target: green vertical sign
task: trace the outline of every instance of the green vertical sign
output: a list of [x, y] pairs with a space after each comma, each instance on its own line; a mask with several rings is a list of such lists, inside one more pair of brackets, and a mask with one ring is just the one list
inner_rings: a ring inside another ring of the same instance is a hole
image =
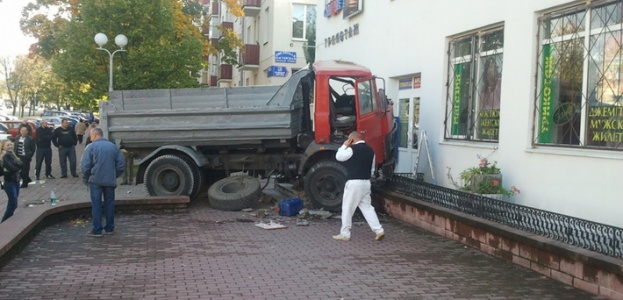
[[551, 52], [551, 45], [547, 44], [543, 46], [543, 70], [541, 87], [542, 85], [540, 104], [541, 111], [540, 109], [538, 132], [538, 143], [552, 143], [551, 134], [553, 125], [552, 118], [553, 113], [552, 109], [555, 96], [554, 73], [553, 64], [554, 57]]
[[452, 119], [451, 134], [454, 135], [459, 135], [460, 110], [461, 106], [461, 91], [462, 71], [463, 67], [462, 64], [455, 64], [454, 80], [453, 95]]

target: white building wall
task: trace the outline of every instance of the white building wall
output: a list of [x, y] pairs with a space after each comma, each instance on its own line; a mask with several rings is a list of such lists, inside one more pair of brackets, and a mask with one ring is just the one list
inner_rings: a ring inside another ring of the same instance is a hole
[[[558, 0], [529, 0], [515, 1], [481, 0], [464, 1], [452, 0], [364, 0], [363, 12], [349, 19], [343, 19], [341, 15], [324, 18], [325, 0], [318, 0], [316, 60], [338, 59], [352, 61], [368, 67], [377, 75], [388, 79], [388, 97], [397, 100], [398, 85], [396, 77], [421, 72], [421, 98], [420, 129], [427, 131], [437, 184], [453, 188], [446, 176], [449, 168], [455, 179], [463, 169], [478, 165], [477, 154], [487, 156], [501, 168], [504, 176], [504, 187], [517, 186], [522, 193], [508, 200], [516, 203], [607, 224], [623, 227], [623, 196], [618, 191], [623, 156], [623, 152], [553, 147], [533, 147], [531, 142], [533, 121], [537, 48], [537, 18], [541, 11], [579, 2]], [[444, 140], [444, 120], [447, 97], [447, 54], [449, 37], [498, 23], [504, 23], [504, 61], [502, 77], [499, 144]], [[325, 45], [325, 38], [356, 25], [359, 25], [359, 34], [331, 46]], [[426, 180], [431, 181], [429, 171]]]

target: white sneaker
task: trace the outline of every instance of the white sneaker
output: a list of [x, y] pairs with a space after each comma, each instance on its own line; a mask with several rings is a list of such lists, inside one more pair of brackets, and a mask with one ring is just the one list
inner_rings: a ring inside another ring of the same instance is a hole
[[383, 239], [385, 235], [384, 231], [380, 231], [382, 232], [377, 233], [375, 237], [375, 240], [379, 241]]
[[340, 235], [336, 235], [332, 236], [333, 239], [338, 240], [345, 241], [349, 241], [350, 239], [350, 237], [342, 236], [344, 235], [338, 234]]

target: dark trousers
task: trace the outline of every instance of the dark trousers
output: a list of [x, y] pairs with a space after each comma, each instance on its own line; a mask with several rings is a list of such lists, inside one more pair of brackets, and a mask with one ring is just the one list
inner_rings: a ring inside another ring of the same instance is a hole
[[52, 170], [51, 166], [52, 154], [52, 149], [50, 148], [37, 148], [35, 157], [36, 159], [35, 174], [37, 178], [40, 177], [40, 173], [42, 165], [42, 163], [45, 159], [45, 175], [51, 175]]
[[59, 154], [59, 159], [61, 170], [61, 176], [66, 177], [67, 175], [67, 160], [69, 160], [70, 171], [72, 175], [77, 175], [76, 168], [76, 154], [74, 146], [66, 147], [61, 146], [58, 148]]
[[18, 201], [20, 186], [19, 182], [10, 182], [4, 181], [4, 189], [8, 198], [6, 211], [2, 219], [2, 222], [11, 217], [16, 209], [18, 205]]
[[81, 144], [82, 144], [83, 140], [83, 135], [77, 134], [78, 143]]
[[[93, 227], [92, 231], [97, 234], [102, 233], [102, 229], [107, 232], [111, 232], [115, 229], [114, 219], [115, 211], [114, 213], [115, 205], [114, 203], [115, 199], [115, 187], [101, 186], [93, 184], [89, 184], [90, 195], [92, 204], [92, 217]], [[104, 202], [105, 216], [106, 221], [105, 226], [102, 226], [102, 197]]]
[[19, 158], [22, 162], [22, 167], [20, 171], [20, 176], [22, 180], [22, 185], [26, 185], [33, 180], [29, 177], [29, 173], [31, 161], [32, 157], [20, 156], [18, 156]]

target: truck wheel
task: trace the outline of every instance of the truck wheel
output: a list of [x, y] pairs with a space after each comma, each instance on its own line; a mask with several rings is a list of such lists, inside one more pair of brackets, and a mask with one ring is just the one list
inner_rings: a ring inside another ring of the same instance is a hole
[[228, 211], [237, 211], [242, 209], [256, 206], [261, 196], [261, 187], [258, 179], [250, 176], [232, 176], [220, 180], [211, 185], [208, 191], [208, 197], [210, 206], [216, 209]]
[[184, 156], [182, 158], [190, 168], [193, 175], [194, 181], [193, 187], [191, 192], [190, 195], [191, 200], [195, 199], [198, 197], [201, 190], [204, 184], [204, 180], [203, 170], [196, 165], [194, 161], [191, 158]]
[[330, 211], [340, 211], [344, 187], [346, 180], [346, 169], [340, 163], [333, 161], [323, 161], [311, 167], [305, 176], [304, 185], [305, 192], [307, 196], [316, 207], [320, 207]]
[[144, 177], [144, 182], [148, 193], [153, 196], [192, 195], [194, 183], [194, 178], [193, 173], [190, 167], [182, 158], [172, 155], [163, 155], [153, 160], [146, 169]]

